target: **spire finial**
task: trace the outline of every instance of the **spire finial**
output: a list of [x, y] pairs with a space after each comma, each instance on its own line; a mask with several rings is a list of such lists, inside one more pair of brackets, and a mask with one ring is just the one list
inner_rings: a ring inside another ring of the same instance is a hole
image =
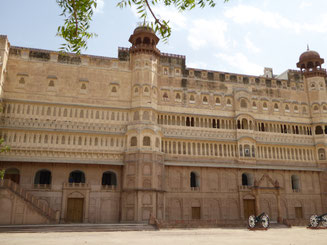
[[307, 51], [309, 51], [309, 45], [307, 43]]

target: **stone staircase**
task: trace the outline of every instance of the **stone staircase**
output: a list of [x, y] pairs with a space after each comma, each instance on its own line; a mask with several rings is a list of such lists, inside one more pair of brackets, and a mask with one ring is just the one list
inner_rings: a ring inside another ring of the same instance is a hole
[[153, 231], [158, 230], [153, 226], [148, 224], [142, 223], [117, 223], [115, 224], [60, 224], [38, 225], [4, 225], [0, 226], [0, 233], [20, 233], [20, 232], [24, 233], [29, 232], [33, 233], [38, 232], [104, 232], [127, 231]]
[[48, 220], [49, 223], [58, 223], [59, 221], [59, 212], [58, 212], [54, 210], [47, 204], [43, 202], [40, 202], [39, 198], [35, 196], [28, 192], [19, 185], [11, 180], [9, 179], [2, 179], [4, 180], [0, 180], [0, 188], [5, 189], [7, 189], [23, 200], [37, 212]]

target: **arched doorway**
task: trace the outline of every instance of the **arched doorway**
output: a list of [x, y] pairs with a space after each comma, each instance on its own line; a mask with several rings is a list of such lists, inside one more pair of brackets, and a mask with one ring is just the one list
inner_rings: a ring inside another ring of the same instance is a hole
[[255, 204], [255, 197], [250, 195], [249, 195], [243, 198], [243, 205], [244, 217], [246, 220], [248, 219], [250, 215], [256, 215]]
[[14, 182], [18, 184], [20, 183], [20, 171], [16, 168], [8, 168], [10, 169], [6, 169], [4, 179], [9, 179]]
[[67, 205], [66, 222], [69, 223], [82, 223], [84, 218], [84, 195], [79, 192], [74, 192], [69, 195], [68, 196], [67, 201]]

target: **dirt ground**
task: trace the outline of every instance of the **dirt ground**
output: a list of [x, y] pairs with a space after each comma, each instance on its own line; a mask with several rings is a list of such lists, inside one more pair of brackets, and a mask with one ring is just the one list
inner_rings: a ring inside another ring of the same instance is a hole
[[177, 229], [171, 230], [149, 231], [113, 232], [68, 232], [30, 233], [0, 233], [0, 244], [9, 245], [28, 245], [82, 245], [86, 244], [89, 245], [94, 244], [99, 245], [108, 244], [112, 245], [121, 244], [145, 245], [143, 244], [168, 245], [193, 244], [199, 245], [216, 244], [231, 244], [252, 245], [257, 244], [300, 245], [304, 244], [317, 245], [327, 245], [327, 230], [310, 230], [303, 227], [295, 227], [291, 228], [271, 229], [267, 231], [250, 231], [246, 229], [224, 229], [220, 228], [212, 229]]

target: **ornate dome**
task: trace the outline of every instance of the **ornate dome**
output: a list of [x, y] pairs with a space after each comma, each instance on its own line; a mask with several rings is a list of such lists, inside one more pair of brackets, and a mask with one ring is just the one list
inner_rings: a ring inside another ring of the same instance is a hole
[[324, 62], [324, 59], [321, 58], [318, 52], [311, 50], [310, 51], [308, 46], [307, 51], [306, 51], [301, 54], [299, 58], [299, 62], [297, 63], [297, 67], [301, 69], [301, 70], [305, 69], [307, 70], [312, 69], [321, 68], [321, 66]]
[[308, 50], [306, 51], [300, 55], [299, 59], [299, 63], [301, 63], [306, 61], [310, 61], [319, 60], [321, 59], [319, 53], [315, 51], [311, 50]]
[[151, 27], [143, 26], [139, 26], [134, 30], [133, 34], [129, 37], [129, 42], [132, 43], [132, 47], [130, 48], [130, 52], [135, 54], [138, 53], [153, 53], [160, 56], [160, 52], [156, 47], [159, 41], [159, 39]]

